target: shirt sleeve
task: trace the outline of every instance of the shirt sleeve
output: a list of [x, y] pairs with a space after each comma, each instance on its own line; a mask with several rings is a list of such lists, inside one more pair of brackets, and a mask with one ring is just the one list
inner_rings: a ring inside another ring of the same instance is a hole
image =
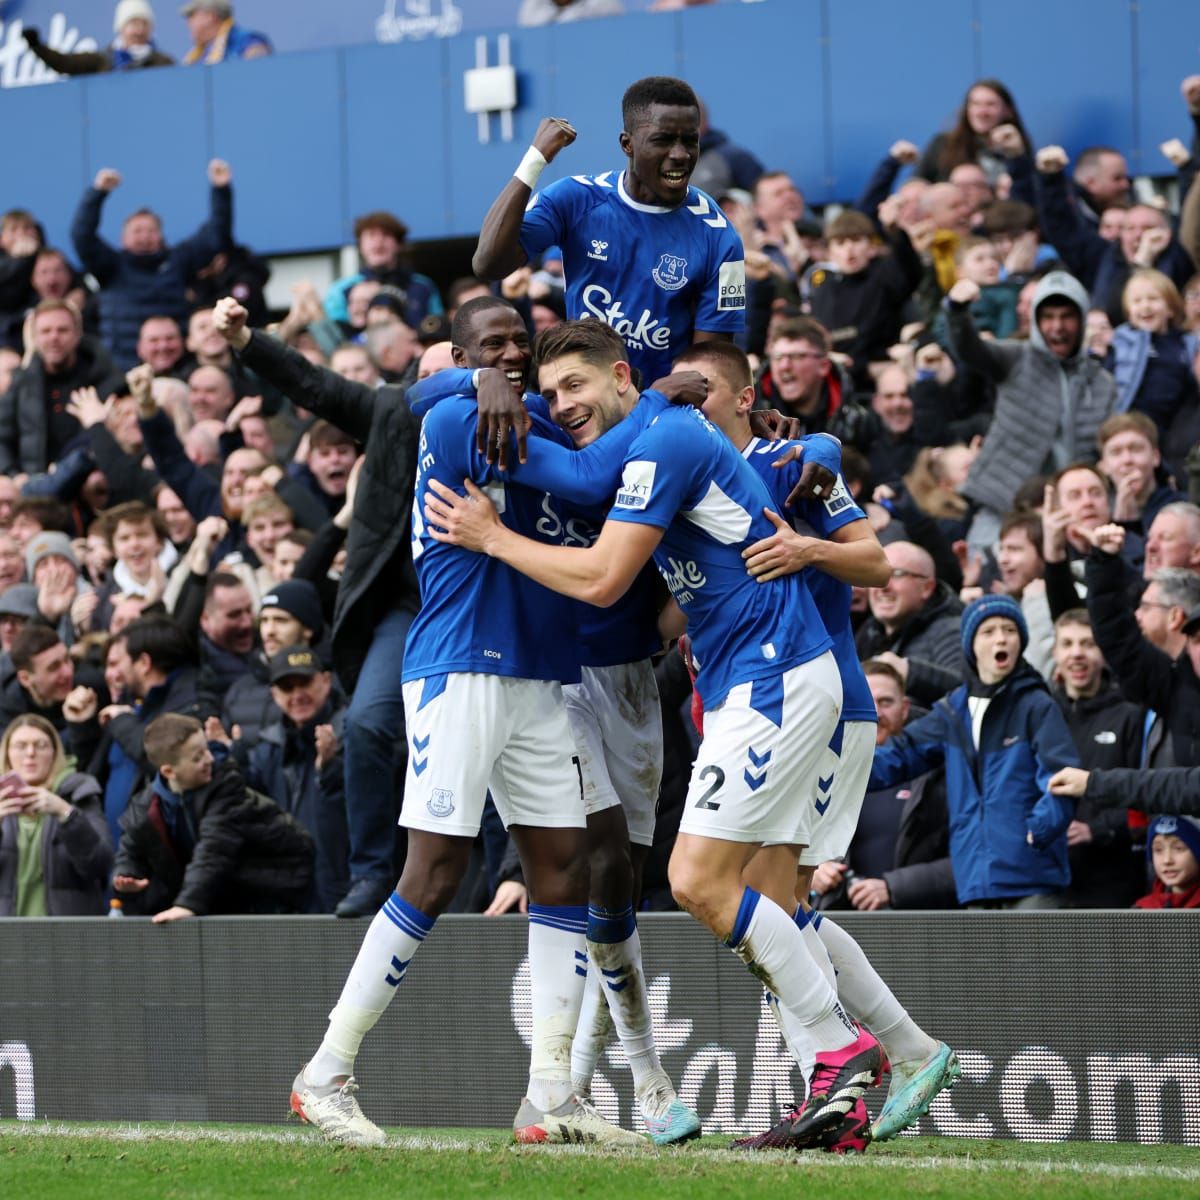
[[[828, 497], [822, 500], [806, 500], [799, 505], [799, 515], [810, 524], [818, 536], [827, 539], [840, 528], [857, 520], [866, 519], [866, 514], [853, 499], [840, 472]], [[788, 464], [797, 468], [802, 464]]]
[[579, 185], [570, 178], [556, 181], [543, 190], [532, 195], [523, 217], [518, 240], [528, 259], [532, 259], [551, 246], [560, 244], [571, 225], [575, 206], [572, 200]]
[[[717, 246], [710, 258], [709, 269], [697, 306], [694, 325], [697, 331], [740, 333], [745, 327], [746, 285], [744, 251], [741, 239], [730, 223], [726, 222]], [[709, 202], [719, 214], [715, 202]]]
[[659, 420], [634, 439], [623, 467], [619, 491], [606, 519], [666, 528], [684, 507], [693, 483], [693, 463], [705, 460], [697, 454], [689, 453], [692, 431], [690, 422]]

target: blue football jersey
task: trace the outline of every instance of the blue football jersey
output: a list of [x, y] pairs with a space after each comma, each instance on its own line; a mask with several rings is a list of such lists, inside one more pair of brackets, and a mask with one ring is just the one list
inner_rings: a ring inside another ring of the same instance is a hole
[[734, 685], [775, 676], [818, 656], [832, 646], [803, 578], [798, 573], [761, 585], [748, 575], [741, 551], [775, 530], [762, 511], [774, 503], [764, 483], [722, 433], [694, 408], [670, 408], [656, 417], [630, 447], [617, 497], [607, 519], [655, 526], [665, 531], [653, 557], [673, 596], [688, 617], [689, 634], [700, 666], [696, 684], [707, 710], [717, 707]]
[[[786, 498], [798, 479], [803, 462], [793, 462], [778, 470], [771, 465], [790, 444], [784, 441], [767, 442], [753, 437], [743, 450], [744, 457], [763, 479], [773, 498], [773, 505], [781, 514], [789, 517], [800, 532], [826, 539], [839, 528], [866, 516], [853, 499], [840, 474], [830, 495], [825, 500], [808, 500], [791, 510], [784, 508]], [[850, 619], [851, 587], [817, 568], [807, 568], [802, 572], [821, 618], [831, 638], [843, 685], [842, 720], [876, 721], [875, 705], [858, 657]]]
[[625, 174], [611, 171], [595, 176], [580, 175], [557, 181], [531, 197], [520, 228], [520, 243], [530, 259], [554, 244], [562, 249], [566, 289], [565, 302], [569, 319], [592, 317], [606, 321], [625, 338], [632, 363], [642, 371], [644, 386], [670, 373], [673, 359], [692, 343], [695, 330], [738, 334], [745, 328], [745, 268], [742, 241], [713, 198], [692, 187], [685, 203], [675, 208], [644, 205], [631, 199], [625, 189]]

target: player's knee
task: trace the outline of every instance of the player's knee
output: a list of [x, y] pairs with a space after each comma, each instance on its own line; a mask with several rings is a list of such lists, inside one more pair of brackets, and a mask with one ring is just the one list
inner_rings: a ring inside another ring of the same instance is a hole
[[678, 905], [703, 921], [709, 889], [704, 871], [697, 864], [677, 854], [672, 856], [668, 869], [668, 877], [673, 897]]

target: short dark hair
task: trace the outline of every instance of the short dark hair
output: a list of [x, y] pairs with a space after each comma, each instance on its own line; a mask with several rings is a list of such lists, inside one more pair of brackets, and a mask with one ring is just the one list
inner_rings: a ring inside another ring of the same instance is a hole
[[487, 296], [471, 299], [458, 308], [452, 322], [450, 339], [454, 347], [465, 348], [474, 341], [474, 325], [476, 317], [483, 312], [498, 308], [505, 308], [516, 314], [516, 308], [508, 301], [496, 296]]
[[1107, 481], [1095, 463], [1087, 461], [1080, 460], [1068, 464], [1059, 469], [1051, 478], [1049, 482], [1054, 487], [1056, 495], [1061, 479], [1068, 473], [1083, 470], [1091, 473], [1096, 476], [1107, 490]]
[[1075, 607], [1061, 613], [1054, 621], [1054, 627], [1055, 631], [1066, 625], [1081, 625], [1091, 629], [1091, 618], [1087, 609], [1083, 607]]
[[215, 592], [219, 588], [232, 588], [245, 586], [243, 579], [230, 571], [216, 571], [209, 576], [205, 586], [204, 599], [204, 610], [208, 611]]
[[50, 497], [38, 496], [22, 496], [13, 504], [12, 515], [14, 521], [18, 516], [27, 515], [36, 520], [44, 531], [55, 531], [74, 536], [75, 528], [70, 511], [62, 502]]
[[329, 446], [344, 445], [356, 446], [355, 440], [350, 434], [325, 419], [319, 419], [308, 429], [308, 441], [310, 450]]
[[194, 657], [187, 637], [180, 627], [172, 618], [162, 615], [143, 616], [130, 623], [113, 640], [125, 640], [127, 653], [132, 660], [145, 655], [149, 656], [153, 669], [167, 673], [191, 663]]
[[622, 99], [622, 114], [624, 129], [631, 132], [638, 122], [645, 119], [653, 105], [659, 105], [695, 108], [699, 114], [700, 102], [694, 90], [684, 81], [675, 77], [651, 76], [636, 81], [627, 88]]
[[174, 766], [181, 749], [196, 733], [203, 733], [203, 727], [198, 719], [177, 713], [164, 713], [150, 722], [145, 729], [143, 744], [146, 757], [155, 770], [160, 770], [165, 764]]
[[61, 643], [61, 639], [55, 629], [38, 621], [30, 621], [25, 624], [15, 638], [10, 653], [11, 660], [15, 668], [28, 671], [31, 667], [33, 658]]
[[480, 287], [489, 287], [486, 282], [473, 275], [460, 277], [453, 280], [446, 291], [446, 307], [455, 310], [460, 306], [462, 296], [467, 292]]
[[118, 523], [123, 522], [136, 525], [149, 523], [153, 527], [156, 535], [164, 541], [166, 537], [165, 524], [158, 512], [139, 500], [131, 500], [114, 506], [104, 511], [96, 522], [98, 532], [105, 537], [111, 549]]
[[855, 487], [863, 488], [872, 477], [872, 469], [868, 459], [852, 445], [843, 445], [842, 456], [842, 477], [852, 494], [855, 495]]
[[879, 676], [886, 677], [894, 681], [902, 694], [906, 692], [905, 682], [898, 670], [889, 663], [876, 658], [870, 658], [861, 663], [864, 676]]
[[1043, 536], [1041, 517], [1035, 512], [1027, 510], [1016, 510], [1005, 515], [1001, 523], [997, 540], [1001, 540], [1010, 532], [1017, 529], [1022, 529], [1041, 557], [1042, 552]]
[[378, 229], [392, 235], [399, 243], [404, 243], [408, 235], [408, 227], [398, 218], [393, 214], [384, 210], [376, 210], [359, 216], [355, 220], [353, 230], [356, 244], [363, 232], [372, 229]]
[[991, 237], [1002, 234], [1015, 236], [1038, 229], [1037, 212], [1033, 207], [1020, 201], [1008, 200], [997, 200], [985, 206], [981, 212], [980, 229], [984, 236]]
[[277, 538], [276, 547], [282, 542], [288, 542], [306, 549], [310, 546], [314, 539], [313, 531], [302, 528], [296, 528]]
[[154, 220], [161, 230], [162, 226], [162, 221], [160, 216], [150, 208], [146, 207], [142, 207], [133, 211], [127, 215], [122, 223], [123, 229], [133, 220], [139, 217], [147, 216]]
[[590, 317], [572, 321], [567, 321], [543, 330], [537, 337], [534, 344], [534, 365], [536, 369], [547, 363], [570, 354], [579, 354], [588, 362], [598, 366], [607, 366], [619, 361], [629, 363], [628, 351], [624, 338], [605, 322]]
[[1121, 155], [1120, 151], [1110, 146], [1102, 145], [1086, 147], [1076, 158], [1075, 167], [1075, 173], [1085, 172], [1098, 166], [1101, 158], [1106, 155]]
[[874, 240], [878, 238], [878, 229], [868, 216], [852, 209], [844, 209], [825, 226], [824, 236], [827, 242], [838, 239], [868, 238]]
[[744, 352], [731, 341], [708, 341], [691, 345], [674, 361], [675, 370], [691, 366], [696, 363], [711, 363], [735, 392], [753, 385], [753, 373], [749, 359]]
[[828, 354], [830, 350], [831, 344], [828, 332], [820, 322], [810, 317], [798, 317], [780, 321], [773, 329], [767, 347], [769, 354], [769, 348], [775, 341], [787, 339], [806, 341]]

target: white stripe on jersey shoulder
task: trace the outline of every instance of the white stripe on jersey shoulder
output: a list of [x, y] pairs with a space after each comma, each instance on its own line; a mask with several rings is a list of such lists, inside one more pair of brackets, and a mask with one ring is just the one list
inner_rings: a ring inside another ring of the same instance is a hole
[[742, 456], [748, 460], [755, 454], [776, 453], [776, 447], [782, 444], [782, 439], [767, 440], [753, 435], [750, 440], [742, 449]]
[[708, 491], [694, 509], [682, 511], [681, 515], [705, 531], [718, 543], [729, 545], [742, 541], [746, 538], [752, 523], [751, 514], [722, 490], [715, 481], [711, 481]]
[[[683, 205], [686, 210], [702, 218], [704, 224], [714, 228], [725, 228], [728, 223], [719, 206], [704, 193], [690, 186], [687, 198], [693, 202]], [[623, 170], [619, 176], [616, 189], [619, 197], [626, 205], [636, 211], [651, 214], [668, 214], [677, 211], [675, 207], [648, 205], [635, 201], [628, 193], [626, 181], [627, 175]], [[594, 177], [595, 183], [605, 187], [612, 187], [612, 183], [604, 182], [613, 172], [606, 172], [604, 176]], [[593, 180], [583, 176], [574, 176], [578, 181], [590, 185]]]

